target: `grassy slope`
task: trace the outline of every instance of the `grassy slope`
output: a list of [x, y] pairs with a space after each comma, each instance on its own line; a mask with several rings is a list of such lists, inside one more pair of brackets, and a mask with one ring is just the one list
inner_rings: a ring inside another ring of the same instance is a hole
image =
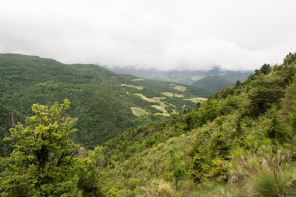
[[[130, 130], [115, 138], [104, 145], [105, 160], [106, 164], [102, 171], [103, 190], [107, 195], [122, 196], [133, 196], [137, 195], [144, 196], [154, 195], [172, 196], [176, 194], [180, 196], [228, 196], [293, 195], [294, 186], [292, 181], [296, 179], [295, 162], [295, 132], [296, 126], [291, 124], [292, 107], [295, 103], [296, 97], [296, 55], [286, 58], [284, 65], [274, 67], [268, 75], [258, 72], [250, 77], [243, 85], [233, 88], [225, 88], [212, 99], [205, 103], [197, 110], [188, 110], [178, 116], [164, 122], [156, 122]], [[180, 181], [178, 191], [174, 190], [169, 162], [170, 162], [169, 152], [170, 148], [183, 155], [183, 161], [189, 174]], [[294, 112], [294, 120], [296, 124], [296, 112]]]
[[[78, 117], [78, 122], [77, 127], [78, 131], [76, 137], [82, 145], [89, 148], [102, 143], [112, 138], [122, 131], [130, 127], [151, 121], [166, 118], [163, 116], [156, 116], [152, 114], [160, 112], [151, 105], [158, 103], [149, 103], [135, 94], [139, 93], [149, 97], [164, 96], [159, 92], [165, 92], [182, 93], [170, 87], [170, 83], [147, 80], [135, 80], [136, 77], [125, 75], [118, 75], [108, 70], [96, 65], [80, 65], [82, 64], [71, 65], [63, 64], [54, 60], [30, 56], [11, 54], [0, 54], [0, 106], [2, 109], [0, 130], [1, 138], [8, 133], [8, 128], [12, 127], [11, 123], [13, 118], [15, 122], [20, 121], [24, 121], [25, 117], [30, 115], [32, 104], [37, 103], [49, 105], [57, 101], [61, 102], [65, 97], [71, 101], [71, 108], [68, 113], [73, 117]], [[181, 110], [184, 104], [189, 107], [194, 107], [195, 103], [183, 99], [200, 96], [205, 97], [210, 95], [209, 91], [205, 91], [199, 88], [191, 88], [181, 94], [186, 94], [185, 98], [168, 98], [163, 100], [169, 113]], [[132, 113], [131, 107], [138, 107], [148, 112], [148, 115], [137, 117]], [[1, 148], [3, 153], [4, 144], [2, 144]]]

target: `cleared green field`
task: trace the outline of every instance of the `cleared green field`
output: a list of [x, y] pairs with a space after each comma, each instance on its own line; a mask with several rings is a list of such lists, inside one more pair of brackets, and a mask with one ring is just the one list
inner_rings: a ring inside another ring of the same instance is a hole
[[174, 93], [168, 92], [161, 92], [162, 94], [169, 97], [173, 97], [174, 95]]
[[[165, 116], [169, 117], [170, 115], [165, 108], [166, 104], [164, 104], [161, 100], [165, 99], [165, 97], [155, 97], [149, 98], [141, 94], [135, 94], [139, 96], [144, 100], [150, 102], [154, 102], [154, 103], [156, 102], [160, 104], [161, 105], [152, 105], [152, 107], [162, 112], [163, 113], [156, 113], [153, 115], [158, 115]], [[135, 115], [135, 112], [134, 113]]]
[[196, 97], [197, 98], [185, 99], [183, 100], [188, 100], [194, 102], [194, 103], [203, 102], [209, 99], [206, 98]]
[[161, 92], [162, 94], [166, 96], [171, 97], [183, 98], [185, 96], [182, 94], [178, 94], [170, 92]]
[[132, 81], [144, 81], [144, 79], [139, 79], [141, 78], [137, 79], [133, 79]]
[[158, 115], [163, 116], [170, 117], [170, 114], [168, 113], [156, 113], [153, 115], [157, 116]]
[[152, 105], [152, 107], [156, 108], [158, 110], [162, 111], [163, 113], [167, 113], [167, 112], [164, 105]]
[[151, 106], [157, 109], [158, 110], [163, 112], [161, 113], [156, 113], [153, 115], [160, 115], [169, 117], [170, 115], [165, 108], [165, 104], [161, 103], [161, 105], [153, 105]]
[[175, 110], [172, 110], [174, 111], [170, 114], [174, 115], [177, 115], [179, 113]]
[[135, 86], [127, 84], [121, 84], [121, 86], [124, 86], [134, 88], [139, 90], [143, 90], [143, 87], [141, 86]]
[[174, 97], [181, 98], [185, 97], [184, 96], [183, 94], [175, 94]]
[[203, 78], [203, 76], [195, 76], [190, 78], [195, 81], [199, 80]]
[[166, 98], [164, 97], [155, 97], [149, 98], [145, 96], [142, 94], [135, 94], [139, 96], [144, 100], [150, 102], [159, 102], [164, 99]]
[[134, 115], [138, 117], [146, 114], [150, 114], [149, 113], [139, 108], [135, 107], [131, 107], [131, 109]]
[[182, 92], [186, 91], [186, 87], [184, 86], [182, 86], [174, 84], [170, 84], [170, 87], [174, 89], [180, 91], [184, 91]]

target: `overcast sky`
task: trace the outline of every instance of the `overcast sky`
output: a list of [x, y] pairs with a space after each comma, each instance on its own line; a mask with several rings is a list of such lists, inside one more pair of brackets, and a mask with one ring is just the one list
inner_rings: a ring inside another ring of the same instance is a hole
[[223, 69], [242, 70], [258, 69], [263, 63], [281, 63], [287, 53], [296, 51], [296, 0], [290, 0], [82, 0], [1, 0], [0, 5], [0, 53], [18, 53], [52, 58], [65, 63], [90, 63], [113, 66], [132, 66], [144, 68], [155, 68], [163, 70], [176, 69], [207, 70], [214, 66], [219, 66]]

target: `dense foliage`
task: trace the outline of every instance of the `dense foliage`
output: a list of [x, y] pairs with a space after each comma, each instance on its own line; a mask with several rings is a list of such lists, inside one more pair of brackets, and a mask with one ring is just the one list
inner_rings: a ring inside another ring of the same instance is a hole
[[[153, 120], [160, 120], [168, 117], [160, 115], [154, 115], [161, 112], [152, 105], [159, 105], [159, 103], [147, 102], [135, 94], [141, 94], [147, 97], [165, 97], [161, 92], [168, 92], [181, 95], [184, 97], [166, 97], [162, 101], [163, 105], [168, 114], [173, 114], [181, 110], [184, 105], [187, 107], [195, 107], [194, 101], [186, 100], [195, 97], [206, 97], [210, 95], [210, 92], [199, 88], [190, 87], [185, 85], [186, 90], [182, 91], [172, 88], [171, 83], [148, 80], [137, 80], [134, 76], [121, 75], [117, 75], [108, 70], [96, 65], [69, 65], [60, 63], [54, 60], [30, 56], [26, 56], [13, 54], [0, 54], [0, 139], [3, 139], [8, 133], [8, 129], [13, 126], [13, 122], [24, 121], [26, 116], [33, 115], [29, 108], [35, 103], [39, 103], [45, 105], [51, 105], [57, 101], [61, 102], [66, 98], [71, 101], [72, 106], [68, 113], [72, 116], [78, 118], [76, 127], [78, 130], [75, 136], [76, 142], [81, 143], [84, 147], [91, 148], [108, 140], [130, 127], [149, 122]], [[137, 117], [132, 113], [131, 107], [138, 107], [149, 113], [148, 115]], [[6, 155], [11, 151], [6, 143], [0, 140], [0, 155]]]
[[77, 119], [66, 118], [62, 116], [63, 111], [69, 108], [69, 101], [65, 100], [63, 104], [60, 105], [57, 103], [50, 107], [34, 104], [32, 108], [35, 115], [26, 119], [26, 126], [19, 124], [10, 129], [11, 136], [4, 139], [13, 141], [15, 148], [9, 158], [1, 158], [1, 165], [0, 188], [1, 196], [59, 196], [66, 193], [70, 196], [77, 191], [77, 186], [78, 178], [75, 174], [75, 168], [74, 161], [77, 156], [78, 148], [69, 138], [76, 131], [73, 127]]
[[[294, 196], [296, 173], [295, 161], [296, 151], [295, 141], [296, 115], [296, 67], [295, 54], [289, 54], [285, 59], [283, 65], [277, 65], [270, 67], [267, 63], [249, 77], [247, 81], [237, 84], [232, 88], [225, 88], [216, 94], [206, 102], [198, 105], [195, 110], [186, 110], [182, 113], [166, 121], [155, 122], [127, 131], [108, 142], [103, 146], [104, 158], [104, 167], [101, 171], [104, 185], [102, 191], [111, 196], [201, 196]], [[171, 165], [178, 158], [179, 167]]]
[[[296, 196], [296, 187], [295, 183], [296, 175], [296, 53], [287, 55], [282, 65], [277, 65], [270, 67], [267, 63], [249, 77], [244, 83], [236, 83], [234, 88], [225, 88], [203, 103], [196, 105], [196, 109], [187, 109], [167, 120], [161, 120], [129, 129], [104, 144], [84, 153], [75, 160], [77, 168], [76, 173], [72, 173], [70, 164], [65, 172], [72, 178], [73, 191], [70, 187], [60, 187], [64, 195], [91, 196], [231, 196]], [[5, 162], [12, 162], [16, 169], [27, 165], [28, 161], [14, 159], [21, 158], [16, 152], [22, 152], [17, 147], [10, 156], [1, 159], [1, 176], [0, 183], [3, 194], [7, 194], [5, 188], [12, 185], [8, 180], [31, 169], [30, 167], [13, 173]], [[40, 183], [46, 185], [40, 188], [47, 188], [48, 182], [53, 180], [34, 181], [30, 173], [26, 173], [25, 180], [29, 187], [37, 189]], [[11, 130], [12, 138], [19, 127], [21, 131], [26, 131], [25, 127], [17, 126]], [[37, 161], [38, 166], [41, 160], [30, 157], [29, 161]], [[41, 171], [34, 171], [39, 177]], [[17, 145], [23, 140], [16, 140]], [[22, 154], [30, 156], [30, 152]], [[56, 177], [63, 178], [63, 174]], [[25, 142], [23, 146], [29, 146]]]

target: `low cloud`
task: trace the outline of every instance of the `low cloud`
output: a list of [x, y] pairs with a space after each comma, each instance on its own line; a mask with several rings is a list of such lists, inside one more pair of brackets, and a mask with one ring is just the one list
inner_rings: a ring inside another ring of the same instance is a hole
[[284, 56], [288, 53], [296, 51], [296, 18], [293, 10], [296, 6], [296, 2], [291, 0], [271, 1], [263, 0], [259, 2], [254, 0], [246, 2], [240, 2], [232, 0], [222, 1], [214, 0], [205, 2], [201, 1], [136, 1], [130, 0], [124, 1], [114, 0], [106, 2], [89, 0], [83, 1], [37, 1], [32, 0], [24, 1], [12, 0], [2, 3], [0, 10], [0, 52], [7, 53], [19, 53], [53, 58], [66, 63], [91, 63], [118, 67], [132, 66], [140, 68], [153, 68], [161, 70], [207, 70], [216, 66], [229, 70], [248, 70], [257, 68], [266, 63], [281, 63]]

